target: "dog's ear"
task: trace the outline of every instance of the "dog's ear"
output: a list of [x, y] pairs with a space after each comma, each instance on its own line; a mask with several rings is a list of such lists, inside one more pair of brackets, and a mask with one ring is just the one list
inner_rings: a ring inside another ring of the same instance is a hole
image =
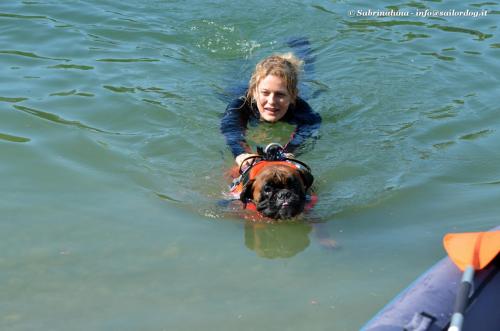
[[247, 184], [244, 187], [241, 193], [240, 194], [240, 200], [244, 203], [246, 203], [253, 198], [253, 186], [254, 180], [249, 180]]
[[299, 172], [304, 183], [306, 191], [311, 187], [314, 181], [314, 177], [313, 176], [309, 171], [302, 169], [300, 169]]

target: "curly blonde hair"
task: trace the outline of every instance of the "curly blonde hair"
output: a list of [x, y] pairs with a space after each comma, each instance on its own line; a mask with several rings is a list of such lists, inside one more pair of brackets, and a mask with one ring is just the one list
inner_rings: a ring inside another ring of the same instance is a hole
[[248, 101], [252, 102], [254, 99], [257, 87], [260, 82], [269, 75], [273, 75], [281, 78], [285, 80], [287, 85], [287, 90], [291, 97], [291, 103], [294, 104], [299, 93], [298, 86], [298, 81], [299, 75], [302, 69], [303, 61], [296, 57], [292, 52], [282, 54], [274, 54], [264, 59], [257, 64], [249, 82], [249, 85], [246, 97]]

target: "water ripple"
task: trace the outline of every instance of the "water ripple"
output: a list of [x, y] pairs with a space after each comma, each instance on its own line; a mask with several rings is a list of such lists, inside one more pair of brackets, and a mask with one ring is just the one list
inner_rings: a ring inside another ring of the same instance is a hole
[[490, 34], [486, 34], [479, 31], [465, 28], [461, 28], [455, 27], [436, 24], [434, 24], [427, 27], [434, 29], [437, 29], [448, 32], [453, 32], [464, 33], [472, 35], [477, 37], [478, 38], [474, 40], [484, 40], [492, 37], [494, 35]]
[[320, 5], [314, 4], [312, 5], [310, 5], [314, 8], [318, 10], [326, 13], [331, 14], [337, 15], [337, 13], [326, 8]]
[[0, 140], [4, 140], [6, 141], [19, 143], [23, 143], [31, 141], [31, 139], [23, 137], [16, 136], [3, 133], [0, 132]]
[[157, 62], [161, 61], [157, 59], [145, 58], [105, 58], [103, 59], [98, 59], [95, 61], [102, 62], [127, 62], [125, 63], [132, 62]]
[[474, 140], [488, 135], [494, 132], [492, 131], [494, 130], [487, 129], [477, 132], [473, 133], [464, 135], [460, 137], [460, 139], [465, 140]]
[[431, 36], [426, 34], [422, 34], [414, 33], [411, 32], [404, 35], [405, 38], [400, 40], [399, 42], [407, 42], [415, 40], [413, 39], [422, 38], [430, 38]]
[[27, 100], [28, 100], [28, 98], [20, 97], [1, 97], [0, 95], [0, 102], [4, 102], [15, 103], [21, 102]]
[[103, 85], [103, 87], [111, 91], [118, 93], [135, 93], [136, 91], [159, 94], [162, 98], [177, 99], [181, 100], [183, 98], [178, 95], [174, 93], [165, 90], [161, 88], [155, 87], [150, 87], [146, 88], [142, 87], [131, 87], [121, 86]]
[[484, 6], [497, 5], [499, 4], [496, 2], [482, 2], [484, 3], [470, 4], [470, 6], [471, 6], [480, 8]]
[[135, 88], [133, 87], [113, 86], [109, 85], [104, 85], [103, 87], [111, 91], [118, 93], [133, 93], [135, 92]]
[[36, 54], [31, 52], [27, 52], [14, 50], [0, 50], [0, 54], [4, 54], [20, 56], [25, 57], [41, 59], [55, 60], [60, 61], [64, 61], [68, 62], [72, 60], [68, 59], [62, 58], [54, 58], [42, 56]]
[[446, 118], [455, 117], [457, 116], [457, 112], [455, 107], [452, 105], [447, 105], [445, 106], [431, 111], [426, 113], [427, 117], [431, 119], [442, 119]]
[[82, 65], [68, 64], [58, 64], [60, 65], [49, 66], [49, 68], [60, 69], [70, 69], [87, 70], [91, 70], [95, 68], [91, 66]]
[[400, 25], [406, 26], [410, 25], [411, 26], [426, 26], [426, 24], [422, 22], [413, 21], [397, 20], [379, 21], [377, 20], [359, 20], [361, 21], [351, 22], [347, 21], [344, 23], [348, 26], [355, 28], [378, 27], [383, 27], [402, 26]]
[[500, 180], [498, 181], [487, 182], [485, 183], [481, 183], [479, 184], [488, 185], [500, 185]]
[[425, 52], [420, 54], [424, 55], [428, 55], [433, 56], [440, 60], [447, 61], [454, 61], [455, 59], [454, 57], [442, 55], [438, 53], [434, 52], [431, 52], [427, 53]]
[[406, 20], [359, 20], [354, 22], [348, 21], [344, 21], [344, 24], [352, 28], [362, 31], [370, 31], [367, 28], [371, 27], [380, 28], [398, 26], [411, 26], [426, 27], [426, 28], [439, 30], [447, 32], [455, 32], [468, 34], [478, 37], [474, 40], [479, 40], [481, 41], [493, 37], [493, 35], [491, 34], [484, 33], [480, 31], [472, 29], [451, 26], [438, 24], [429, 24], [422, 22]]
[[445, 149], [451, 146], [457, 144], [453, 141], [447, 141], [445, 142], [444, 142], [433, 144], [433, 147], [439, 150]]
[[68, 96], [72, 95], [88, 97], [93, 97], [94, 95], [95, 94], [84, 92], [77, 92], [77, 90], [73, 89], [74, 90], [51, 93], [49, 96]]
[[44, 20], [48, 20], [52, 22], [59, 23], [58, 21], [52, 18], [46, 16], [38, 15], [24, 15], [8, 13], [0, 13], [0, 17], [11, 18], [22, 19], [26, 19], [30, 20], [32, 19], [36, 20], [40, 19]]
[[58, 124], [62, 124], [76, 127], [89, 130], [96, 132], [103, 133], [110, 133], [112, 132], [107, 132], [96, 128], [85, 125], [78, 121], [67, 120], [57, 115], [50, 113], [23, 106], [15, 105], [13, 107], [18, 110], [38, 117]]
[[183, 201], [171, 197], [171, 196], [164, 194], [156, 192], [154, 192], [155, 195], [161, 199], [171, 202], [179, 203]]

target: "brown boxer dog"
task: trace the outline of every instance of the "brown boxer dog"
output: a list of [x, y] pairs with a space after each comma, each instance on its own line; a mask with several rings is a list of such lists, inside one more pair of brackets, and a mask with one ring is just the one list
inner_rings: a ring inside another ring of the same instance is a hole
[[249, 203], [255, 204], [256, 210], [266, 217], [277, 219], [286, 219], [291, 218], [303, 212], [306, 204], [306, 195], [312, 184], [314, 179], [308, 169], [296, 165], [290, 162], [274, 161], [262, 165], [259, 171], [250, 176], [247, 183], [244, 186], [240, 195], [240, 199], [244, 204]]

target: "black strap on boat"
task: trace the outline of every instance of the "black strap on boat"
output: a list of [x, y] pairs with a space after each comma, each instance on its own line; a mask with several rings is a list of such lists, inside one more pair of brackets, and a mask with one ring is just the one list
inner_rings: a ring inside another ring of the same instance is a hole
[[434, 316], [425, 312], [421, 312], [419, 313], [415, 313], [411, 321], [405, 326], [404, 331], [442, 331], [442, 329], [437, 327], [434, 322], [437, 320]]

